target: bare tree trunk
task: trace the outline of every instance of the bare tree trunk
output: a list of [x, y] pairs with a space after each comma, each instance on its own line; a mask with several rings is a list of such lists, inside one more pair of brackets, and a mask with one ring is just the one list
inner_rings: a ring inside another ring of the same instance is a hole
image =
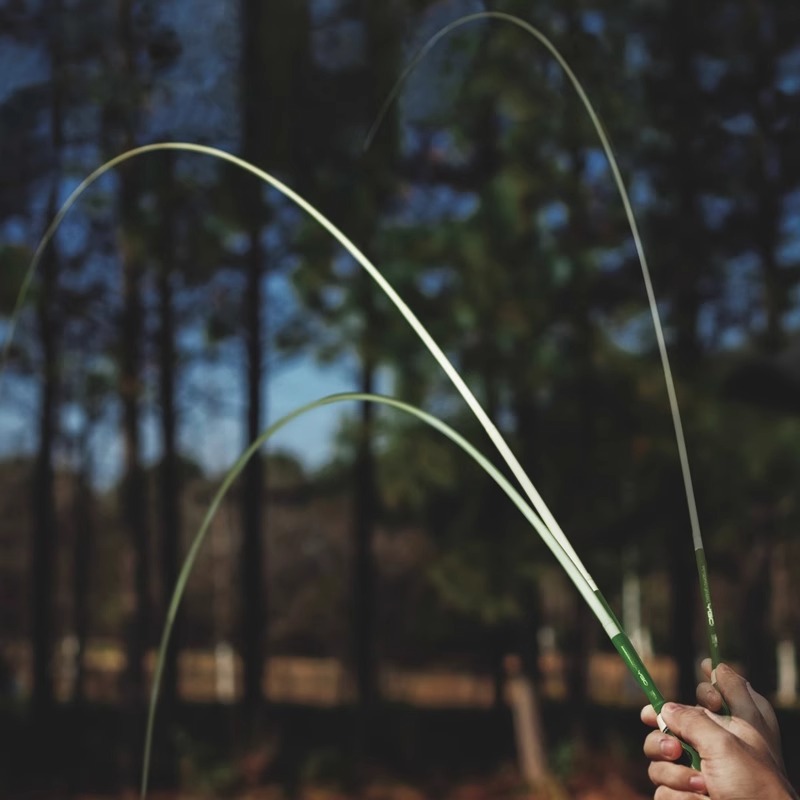
[[[308, 169], [297, 157], [295, 149], [303, 133], [298, 95], [299, 79], [307, 65], [308, 9], [306, 0], [241, 0], [242, 61], [241, 66], [242, 107], [242, 151], [246, 159], [261, 166]], [[264, 497], [267, 486], [266, 465], [257, 453], [244, 470], [242, 502], [243, 536], [241, 569], [243, 606], [242, 637], [244, 668], [243, 717], [251, 732], [256, 732], [259, 710], [264, 704], [262, 685], [265, 675], [269, 591], [264, 579], [264, 564], [268, 561]], [[263, 390], [267, 376], [268, 311], [263, 290], [268, 273], [260, 235], [268, 223], [268, 210], [262, 200], [261, 187], [248, 176], [239, 186], [240, 207], [248, 242], [244, 320], [246, 345], [247, 395], [246, 428], [248, 444], [259, 435], [267, 415]]]
[[[241, 592], [243, 676], [242, 713], [248, 737], [254, 736], [258, 729], [264, 699], [262, 689], [266, 635], [267, 599], [264, 577], [264, 536], [263, 495], [266, 488], [264, 462], [261, 453], [255, 453], [246, 466], [243, 476], [242, 507]], [[259, 187], [247, 176], [240, 185], [241, 212], [244, 217], [248, 242], [245, 270], [246, 286], [244, 315], [247, 395], [245, 427], [247, 446], [256, 439], [261, 430], [265, 415], [262, 385], [265, 380], [264, 328], [266, 324], [262, 288], [265, 272], [260, 235], [266, 220]], [[243, 157], [255, 163], [261, 161], [267, 129], [263, 88], [266, 79], [264, 57], [268, 5], [257, 0], [242, 0], [242, 39]]]
[[784, 192], [780, 149], [777, 140], [781, 134], [776, 132], [776, 127], [780, 128], [783, 113], [776, 89], [778, 68], [776, 62], [777, 45], [775, 38], [777, 23], [774, 10], [752, 9], [755, 46], [754, 85], [760, 87], [752, 96], [755, 123], [760, 134], [758, 151], [759, 155], [756, 178], [755, 249], [759, 259], [764, 289], [763, 303], [766, 314], [766, 324], [763, 338], [766, 350], [772, 354], [781, 349], [786, 343], [783, 316], [791, 308], [790, 281], [779, 262], [778, 252], [781, 244], [781, 224], [783, 196]]
[[[266, 476], [264, 462], [260, 453], [255, 453], [243, 474], [243, 540], [241, 553], [243, 636], [244, 688], [242, 701], [248, 727], [254, 732], [264, 700], [262, 688], [266, 631], [267, 598], [264, 577], [264, 529], [263, 500]], [[245, 316], [246, 325], [247, 379], [247, 445], [255, 440], [261, 431], [264, 408], [262, 388], [264, 352], [262, 337], [263, 324], [262, 279], [263, 271], [258, 225], [254, 224], [249, 233], [250, 240], [247, 271], [247, 290]]]
[[[360, 410], [360, 427], [354, 474], [354, 559], [352, 592], [353, 614], [353, 635], [352, 658], [355, 666], [358, 716], [356, 735], [356, 754], [359, 759], [366, 755], [372, 736], [372, 719], [374, 708], [379, 699], [375, 631], [376, 584], [373, 547], [377, 500], [374, 473], [374, 410], [372, 404], [362, 403]], [[364, 2], [360, 4], [366, 35], [367, 64], [376, 65], [368, 88], [367, 113], [374, 113], [384, 89], [380, 84], [395, 62], [393, 27], [395, 4], [390, 1], [379, 4]], [[355, 222], [360, 241], [370, 242], [376, 229], [379, 211], [388, 191], [386, 170], [395, 152], [395, 134], [390, 125], [382, 141], [367, 156], [374, 182], [364, 189], [370, 194], [369, 211]], [[363, 325], [359, 347], [361, 363], [360, 388], [362, 392], [373, 392], [378, 358], [375, 341], [379, 322], [375, 302], [375, 291], [371, 280], [364, 272], [358, 278], [358, 296], [363, 315]]]
[[521, 775], [530, 788], [542, 788], [552, 780], [546, 756], [546, 745], [538, 700], [533, 682], [525, 675], [521, 658], [512, 655], [505, 658], [504, 665], [507, 677], [506, 688], [507, 699], [512, 711], [518, 760]]
[[747, 611], [743, 620], [743, 637], [745, 645], [745, 664], [748, 680], [761, 691], [770, 694], [775, 687], [775, 647], [770, 622], [772, 561], [775, 544], [775, 512], [770, 508], [764, 508], [761, 525], [756, 528], [757, 533], [747, 551], [742, 577], [743, 606]]
[[[40, 269], [41, 285], [37, 313], [43, 360], [43, 373], [39, 417], [39, 444], [35, 467], [33, 494], [34, 530], [32, 560], [32, 607], [33, 677], [32, 702], [35, 715], [41, 719], [52, 710], [54, 695], [52, 667], [54, 626], [53, 599], [56, 522], [53, 455], [56, 426], [58, 371], [57, 337], [54, 307], [54, 298], [57, 267], [57, 258], [52, 247], [42, 260]], [[55, 189], [48, 205], [48, 217], [55, 213]]]
[[[33, 491], [34, 530], [31, 561], [33, 678], [32, 701], [34, 712], [40, 719], [51, 711], [54, 700], [52, 667], [53, 651], [54, 615], [52, 606], [56, 533], [56, 519], [53, 453], [55, 443], [59, 377], [59, 359], [56, 302], [55, 298], [59, 265], [56, 242], [52, 242], [40, 264], [41, 289], [37, 307], [37, 318], [42, 351], [42, 388], [39, 416], [39, 445], [35, 468]], [[55, 172], [48, 199], [47, 218], [52, 219], [57, 212], [63, 144], [63, 97], [59, 72], [63, 59], [60, 36], [61, 0], [52, 0], [49, 9], [52, 26], [50, 40], [53, 64], [50, 126], [55, 165]]]
[[[123, 525], [129, 540], [133, 591], [128, 643], [127, 689], [132, 703], [139, 706], [145, 696], [143, 661], [150, 631], [149, 585], [149, 552], [145, 480], [141, 460], [140, 424], [141, 364], [141, 340], [143, 336], [143, 313], [140, 282], [141, 264], [133, 258], [130, 244], [123, 243], [123, 308], [121, 351], [121, 377], [120, 390], [123, 412], [123, 435], [125, 459], [125, 475], [122, 488]], [[129, 219], [135, 205], [135, 192], [132, 175], [128, 173], [121, 177], [121, 208], [123, 219]]]
[[[697, 327], [700, 304], [699, 288], [701, 275], [698, 265], [704, 263], [707, 249], [698, 211], [700, 190], [695, 169], [697, 157], [692, 146], [695, 136], [693, 114], [687, 110], [703, 107], [694, 74], [694, 56], [697, 50], [697, 33], [689, 0], [681, 0], [672, 4], [670, 11], [670, 24], [676, 91], [676, 125], [674, 159], [677, 194], [677, 219], [682, 220], [677, 233], [686, 252], [694, 256], [678, 264], [675, 279], [673, 324], [676, 332], [675, 353], [677, 366], [686, 374], [693, 375], [697, 370], [701, 353]], [[674, 493], [673, 508], [682, 510], [675, 518], [675, 530], [682, 538], [670, 546], [668, 565], [672, 590], [671, 652], [678, 667], [678, 699], [688, 702], [693, 701], [696, 682], [695, 643], [692, 633], [695, 629], [697, 588], [696, 565], [688, 540], [688, 513], [683, 488], [677, 482], [670, 491]]]
[[[119, 391], [122, 410], [122, 435], [124, 450], [124, 475], [121, 486], [121, 520], [128, 547], [123, 568], [123, 585], [127, 595], [127, 664], [122, 685], [122, 705], [126, 718], [126, 728], [121, 757], [121, 778], [125, 786], [135, 786], [138, 780], [136, 755], [143, 739], [146, 692], [144, 661], [151, 635], [150, 554], [147, 512], [148, 502], [142, 458], [141, 428], [142, 354], [145, 331], [142, 292], [143, 263], [140, 256], [135, 225], [137, 220], [140, 187], [138, 166], [126, 164], [121, 167], [119, 174], [118, 210], [120, 222], [119, 240], [122, 277], [122, 308], [119, 345], [120, 357]], [[120, 126], [125, 150], [134, 146], [136, 103], [138, 96], [133, 0], [117, 0], [117, 49], [114, 58], [131, 97], [114, 109], [119, 116], [112, 121]]]
[[[172, 592], [177, 582], [179, 563], [179, 545], [181, 538], [181, 488], [176, 438], [177, 418], [175, 391], [177, 361], [175, 349], [175, 326], [172, 282], [176, 249], [174, 239], [175, 230], [174, 207], [174, 153], [164, 153], [161, 158], [164, 163], [162, 197], [161, 230], [159, 252], [161, 261], [158, 280], [159, 296], [159, 335], [158, 344], [160, 368], [159, 390], [161, 411], [160, 417], [163, 454], [160, 472], [160, 523], [162, 567], [162, 612], [166, 615]], [[164, 713], [168, 717], [178, 698], [177, 658], [179, 647], [180, 617], [175, 620], [171, 644], [165, 658], [161, 700]]]
[[[358, 750], [363, 751], [369, 738], [370, 728], [369, 722], [377, 696], [375, 637], [375, 567], [373, 549], [376, 498], [374, 481], [373, 424], [373, 404], [363, 402], [360, 409], [360, 427], [354, 475], [354, 537], [355, 545], [352, 595], [353, 603], [353, 657], [355, 666], [357, 698], [359, 714]], [[360, 390], [367, 393], [374, 392], [374, 362], [369, 341], [362, 343], [362, 359]], [[362, 295], [365, 305], [365, 340], [372, 334], [372, 286], [364, 285]]]
[[[572, 200], [568, 226], [561, 246], [571, 263], [574, 276], [570, 287], [572, 295], [570, 322], [572, 330], [571, 358], [574, 364], [574, 377], [570, 377], [570, 388], [576, 398], [574, 408], [574, 428], [580, 440], [582, 456], [574, 465], [572, 477], [582, 498], [581, 507], [574, 509], [570, 524], [582, 530], [597, 503], [596, 481], [597, 437], [595, 404], [598, 387], [593, 358], [596, 346], [596, 336], [592, 318], [593, 265], [588, 254], [592, 246], [591, 226], [587, 208], [586, 169], [586, 144], [582, 134], [582, 114], [575, 109], [566, 112], [564, 144], [569, 166], [567, 193]], [[577, 596], [569, 641], [566, 683], [571, 717], [571, 738], [580, 758], [589, 747], [589, 733], [586, 715], [589, 701], [588, 674], [595, 623], [588, 606]], [[574, 3], [566, 11], [568, 30], [567, 42], [579, 42], [582, 23]]]
[[85, 680], [86, 676], [85, 659], [89, 629], [89, 588], [94, 536], [93, 501], [91, 488], [89, 483], [87, 431], [83, 431], [78, 448], [80, 461], [76, 478], [73, 501], [73, 514], [75, 534], [73, 579], [74, 617], [75, 634], [77, 643], [76, 660], [76, 675], [73, 698], [74, 702], [81, 704], [85, 701]]
[[[476, 521], [477, 529], [483, 531], [493, 544], [489, 549], [489, 562], [487, 566], [491, 590], [496, 596], [506, 592], [508, 581], [507, 561], [505, 555], [508, 549], [506, 530], [502, 518], [506, 497], [493, 481], [487, 481], [485, 486]], [[496, 621], [489, 625], [486, 635], [486, 647], [489, 654], [493, 684], [494, 706], [498, 710], [506, 705], [506, 657], [512, 647], [508, 622]], [[498, 384], [494, 357], [490, 355], [484, 363], [481, 375], [486, 412], [491, 419], [497, 420], [499, 407]], [[491, 330], [493, 324], [491, 320], [485, 320], [479, 327], [483, 330]]]
[[[160, 419], [163, 454], [160, 469], [159, 493], [161, 551], [162, 615], [166, 619], [172, 594], [178, 579], [182, 522], [181, 507], [181, 482], [177, 449], [176, 358], [174, 296], [172, 279], [175, 273], [175, 208], [174, 153], [167, 152], [160, 155], [163, 165], [161, 197], [161, 226], [158, 249], [160, 261], [158, 274], [159, 316], [158, 338]], [[175, 619], [170, 643], [165, 656], [160, 702], [164, 718], [171, 719], [179, 697], [178, 655], [180, 649], [182, 614], [178, 613]], [[161, 745], [165, 752], [164, 762], [168, 770], [164, 778], [173, 786], [177, 781], [177, 756], [172, 739]]]
[[[682, 540], [670, 545], [668, 563], [671, 585], [671, 622], [670, 652], [678, 667], [677, 701], [691, 703], [695, 695], [696, 677], [694, 631], [695, 614], [697, 607], [697, 582], [695, 565], [692, 549]], [[685, 500], [681, 490], [676, 487], [673, 507], [680, 509], [685, 506]], [[675, 529], [684, 533], [685, 524], [681, 518], [675, 520]]]

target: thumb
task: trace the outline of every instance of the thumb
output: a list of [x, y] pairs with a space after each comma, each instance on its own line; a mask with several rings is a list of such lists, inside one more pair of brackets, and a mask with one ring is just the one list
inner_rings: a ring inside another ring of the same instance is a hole
[[703, 708], [686, 706], [673, 703], [666, 703], [662, 709], [661, 716], [671, 732], [692, 746], [705, 758], [725, 747], [728, 739], [731, 735], [726, 729], [730, 723], [730, 718], [714, 715]]

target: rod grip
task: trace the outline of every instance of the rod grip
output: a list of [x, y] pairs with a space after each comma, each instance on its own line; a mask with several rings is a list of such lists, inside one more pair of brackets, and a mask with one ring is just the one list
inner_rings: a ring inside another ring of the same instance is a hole
[[658, 725], [661, 732], [674, 737], [678, 740], [683, 750], [685, 759], [688, 759], [688, 765], [699, 772], [701, 765], [701, 758], [695, 749], [690, 745], [679, 738], [673, 733], [669, 729], [659, 712], [657, 718]]

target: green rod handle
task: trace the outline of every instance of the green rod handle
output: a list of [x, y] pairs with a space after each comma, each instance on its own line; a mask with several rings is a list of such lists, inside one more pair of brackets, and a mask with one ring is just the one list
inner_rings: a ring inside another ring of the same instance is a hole
[[[666, 701], [656, 685], [641, 658], [624, 632], [621, 632], [611, 640], [614, 646], [631, 673], [645, 693], [656, 713], [660, 728], [663, 732], [674, 736], [664, 723], [660, 713]], [[689, 757], [693, 769], [700, 770], [701, 758], [695, 749], [687, 743], [678, 739], [685, 754]]]

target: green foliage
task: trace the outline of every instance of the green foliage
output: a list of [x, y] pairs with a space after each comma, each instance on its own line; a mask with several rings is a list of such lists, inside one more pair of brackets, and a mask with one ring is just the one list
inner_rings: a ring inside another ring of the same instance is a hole
[[235, 764], [228, 755], [217, 752], [214, 747], [195, 739], [188, 730], [183, 729], [176, 731], [174, 738], [181, 771], [181, 783], [188, 790], [210, 795], [216, 797], [223, 797], [233, 794], [239, 782]]
[[354, 770], [355, 766], [352, 758], [339, 749], [335, 748], [323, 748], [310, 753], [301, 767], [299, 777], [300, 785], [305, 785], [339, 789], [344, 789], [353, 785], [354, 781]]
[[473, 543], [471, 547], [463, 544], [455, 551], [446, 554], [431, 567], [429, 575], [434, 587], [438, 592], [445, 607], [476, 620], [482, 625], [491, 627], [507, 621], [519, 619], [521, 610], [514, 596], [508, 593], [499, 593], [490, 586], [490, 577], [480, 565], [484, 562], [486, 556], [485, 549]]

